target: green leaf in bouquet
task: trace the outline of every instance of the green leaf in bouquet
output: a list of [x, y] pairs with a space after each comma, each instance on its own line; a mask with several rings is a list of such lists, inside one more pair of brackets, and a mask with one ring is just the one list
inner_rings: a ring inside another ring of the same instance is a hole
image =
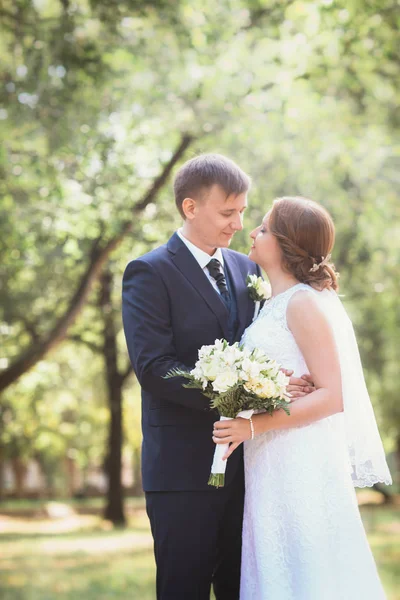
[[165, 376], [162, 378], [167, 379], [177, 377], [183, 377], [192, 380], [193, 378], [189, 371], [182, 370], [182, 369], [175, 368], [170, 370], [169, 370]]
[[272, 415], [276, 410], [283, 409], [286, 414], [290, 417], [290, 412], [288, 404], [286, 401], [280, 398], [262, 398], [254, 394], [249, 394], [246, 398], [244, 402], [244, 406], [243, 410], [249, 409], [256, 410], [263, 410]]
[[281, 408], [289, 417], [290, 415], [290, 410], [287, 402], [284, 400], [279, 399], [278, 401], [277, 399], [277, 405], [276, 403], [277, 408]]
[[226, 417], [235, 418], [242, 408], [242, 398], [243, 394], [241, 386], [237, 385], [224, 392], [225, 393], [215, 394], [212, 399], [211, 407], [218, 410], [219, 414]]
[[189, 389], [201, 389], [203, 392], [203, 388], [201, 382], [198, 381], [194, 379], [188, 382], [189, 383], [182, 384], [182, 387]]

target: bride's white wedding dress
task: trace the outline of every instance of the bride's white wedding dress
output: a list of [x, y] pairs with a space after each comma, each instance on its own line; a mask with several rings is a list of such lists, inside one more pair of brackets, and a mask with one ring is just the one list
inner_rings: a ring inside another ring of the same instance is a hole
[[[240, 600], [382, 600], [385, 596], [368, 543], [359, 512], [352, 479], [344, 412], [305, 426], [265, 433], [244, 444], [245, 472], [245, 501], [243, 535], [241, 585]], [[287, 325], [286, 318], [287, 305], [294, 293], [306, 291], [328, 301], [334, 292], [319, 292], [304, 284], [298, 284], [266, 303], [255, 321], [246, 331], [242, 340], [247, 348], [259, 348], [286, 368], [292, 369], [297, 377], [309, 371], [303, 357]], [[374, 483], [367, 479], [366, 486]], [[390, 474], [383, 479], [389, 482]]]

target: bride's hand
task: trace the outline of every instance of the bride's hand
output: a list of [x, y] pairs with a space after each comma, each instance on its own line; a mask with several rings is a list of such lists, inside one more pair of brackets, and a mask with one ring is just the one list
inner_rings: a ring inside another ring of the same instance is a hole
[[239, 417], [238, 418], [226, 421], [218, 421], [214, 423], [213, 438], [214, 443], [218, 444], [229, 443], [230, 445], [222, 460], [226, 460], [240, 444], [244, 441], [251, 439], [251, 428], [249, 420]]

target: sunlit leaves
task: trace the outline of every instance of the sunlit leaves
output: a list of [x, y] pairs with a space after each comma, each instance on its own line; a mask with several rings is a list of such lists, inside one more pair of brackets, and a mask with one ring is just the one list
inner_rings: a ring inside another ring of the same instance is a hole
[[[367, 2], [363, 0], [268, 2], [261, 0], [182, 2], [74, 2], [64, 15], [61, 2], [50, 0], [39, 3], [5, 2], [8, 13], [0, 46], [4, 85], [0, 93], [0, 121], [4, 142], [0, 152], [0, 212], [2, 361], [10, 361], [38, 337], [49, 331], [67, 303], [88, 260], [94, 239], [110, 240], [132, 216], [132, 206], [142, 198], [170, 156], [181, 132], [192, 132], [198, 139], [187, 156], [203, 151], [218, 151], [233, 157], [253, 178], [245, 231], [235, 237], [235, 247], [247, 253], [249, 232], [259, 221], [277, 194], [303, 194], [323, 203], [332, 213], [338, 228], [334, 259], [342, 273], [342, 288], [355, 323], [375, 402], [382, 401], [382, 413], [389, 431], [397, 393], [393, 375], [397, 359], [399, 232], [398, 184], [399, 146], [395, 144], [399, 122], [398, 4], [393, 1]], [[173, 204], [171, 187], [165, 187], [140, 218], [136, 216], [131, 234], [113, 256], [117, 283], [128, 260], [167, 240], [180, 221]], [[32, 373], [39, 379], [28, 389], [16, 387], [10, 404], [32, 396], [35, 386], [41, 386], [44, 408], [51, 389], [57, 404], [78, 398], [91, 385], [84, 373], [56, 355], [48, 358], [71, 376], [71, 389], [54, 374], [51, 379], [37, 367]], [[99, 341], [99, 316], [91, 305], [86, 307], [76, 328], [92, 343]], [[93, 421], [62, 432], [66, 439], [92, 437]], [[90, 376], [99, 388], [101, 365], [95, 360]], [[52, 446], [52, 434], [40, 433], [41, 449]], [[118, 313], [120, 290], [116, 282], [114, 301]], [[21, 22], [18, 31], [13, 17], [19, 9]], [[83, 365], [92, 365], [92, 357], [85, 354]], [[65, 413], [46, 413], [45, 420]], [[80, 351], [69, 344], [68, 354]], [[20, 401], [21, 411], [29, 407]]]

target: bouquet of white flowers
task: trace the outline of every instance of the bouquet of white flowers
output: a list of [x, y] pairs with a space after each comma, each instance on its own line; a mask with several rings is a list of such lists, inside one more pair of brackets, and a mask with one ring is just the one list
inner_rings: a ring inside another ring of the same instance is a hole
[[[257, 349], [251, 351], [238, 343], [231, 345], [225, 340], [216, 340], [214, 345], [202, 346], [199, 352], [199, 358], [191, 372], [175, 369], [168, 372], [166, 378], [180, 376], [189, 380], [188, 384], [182, 384], [187, 388], [201, 389], [204, 395], [211, 399], [210, 407], [218, 410], [221, 420], [239, 417], [250, 418], [255, 410], [263, 410], [270, 414], [277, 409], [282, 409], [289, 415], [288, 403], [289, 399], [285, 391], [290, 379], [280, 370], [280, 366], [274, 360], [270, 360], [264, 353]], [[210, 477], [208, 483], [217, 487], [223, 487], [226, 464], [222, 459], [229, 444], [221, 444], [216, 446]]]

